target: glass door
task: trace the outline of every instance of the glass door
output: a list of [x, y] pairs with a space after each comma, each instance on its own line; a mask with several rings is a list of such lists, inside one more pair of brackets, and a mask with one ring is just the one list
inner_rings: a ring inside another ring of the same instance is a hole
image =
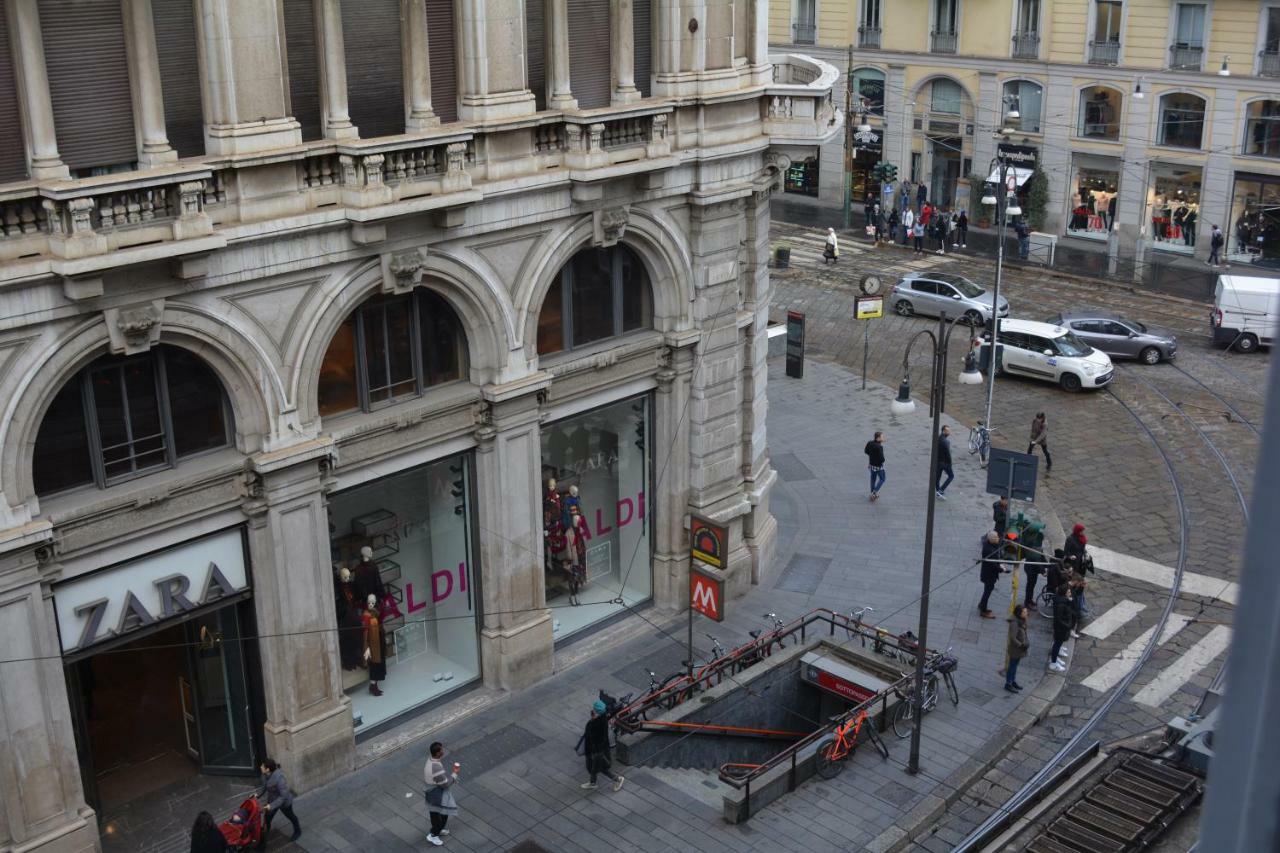
[[253, 771], [256, 765], [253, 742], [251, 703], [245, 671], [245, 655], [237, 606], [227, 606], [187, 622], [195, 728], [198, 734], [200, 763], [204, 772], [244, 774]]

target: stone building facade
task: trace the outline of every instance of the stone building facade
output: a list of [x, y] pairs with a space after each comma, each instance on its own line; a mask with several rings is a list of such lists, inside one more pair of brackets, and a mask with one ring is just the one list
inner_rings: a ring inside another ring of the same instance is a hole
[[126, 796], [118, 784], [144, 756], [159, 773], [243, 773], [270, 754], [302, 791], [349, 771], [357, 742], [472, 682], [515, 691], [552, 672], [558, 641], [649, 605], [677, 609], [687, 602], [689, 513], [711, 517], [731, 530], [724, 580], [742, 590], [769, 564], [776, 537], [765, 429], [768, 201], [783, 169], [843, 126], [830, 98], [836, 69], [801, 55], [768, 55], [764, 0], [11, 0], [0, 15], [0, 149], [0, 827], [0, 849], [55, 851], [99, 849], [99, 821]]
[[[1076, 241], [1116, 241], [1125, 253], [1207, 258], [1211, 225], [1218, 224], [1228, 236], [1227, 257], [1233, 265], [1267, 262], [1280, 253], [1280, 4], [1251, 0], [1016, 0], [994, 13], [988, 4], [966, 0], [931, 0], [919, 7], [873, 0], [787, 0], [770, 4], [769, 40], [777, 46], [809, 52], [853, 73], [855, 96], [867, 96], [875, 139], [859, 146], [851, 180], [856, 205], [864, 201], [870, 169], [879, 159], [897, 164], [901, 177], [926, 186], [930, 198], [952, 207], [968, 204], [971, 177], [989, 178], [993, 157], [1003, 152], [1015, 168], [1040, 168], [1049, 183], [1044, 231]], [[843, 141], [832, 139], [787, 188], [840, 204], [843, 191]], [[1004, 124], [1007, 95], [1020, 102], [1018, 129], [999, 146], [992, 134]], [[844, 73], [835, 98], [844, 101]]]

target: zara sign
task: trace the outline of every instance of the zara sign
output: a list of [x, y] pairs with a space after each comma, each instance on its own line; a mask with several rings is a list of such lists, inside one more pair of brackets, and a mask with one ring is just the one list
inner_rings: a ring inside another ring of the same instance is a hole
[[91, 646], [206, 606], [248, 589], [249, 583], [241, 529], [234, 528], [112, 568], [70, 580], [54, 586], [54, 601], [62, 651], [66, 653], [80, 652]]

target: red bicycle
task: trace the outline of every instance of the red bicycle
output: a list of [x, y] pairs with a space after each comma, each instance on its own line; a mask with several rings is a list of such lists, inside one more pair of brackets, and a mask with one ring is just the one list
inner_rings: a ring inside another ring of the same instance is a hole
[[[833, 779], [843, 771], [845, 761], [856, 751], [863, 726], [869, 719], [867, 712], [863, 710], [834, 729], [834, 737], [826, 739], [819, 745], [816, 755], [816, 772], [825, 779]], [[887, 760], [889, 756], [888, 748], [875, 730], [874, 725], [866, 726], [867, 737], [881, 755], [883, 760]]]

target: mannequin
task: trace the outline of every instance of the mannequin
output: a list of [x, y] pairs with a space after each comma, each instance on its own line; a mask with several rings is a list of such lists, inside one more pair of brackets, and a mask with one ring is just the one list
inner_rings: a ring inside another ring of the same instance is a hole
[[563, 498], [564, 512], [564, 523], [566, 526], [570, 524], [569, 518], [571, 509], [575, 507], [581, 512], [581, 502], [578, 487], [575, 485], [569, 487], [568, 494]]
[[550, 506], [553, 510], [558, 519], [562, 512], [562, 497], [557, 488], [557, 480], [554, 478], [549, 478], [546, 482], [546, 491], [544, 495], [544, 509]]
[[581, 587], [586, 585], [586, 540], [589, 535], [586, 520], [581, 514], [579, 505], [575, 504], [569, 507], [569, 523], [565, 533], [565, 546], [564, 553], [570, 579], [570, 605], [579, 605], [578, 594]]
[[373, 549], [368, 546], [363, 546], [360, 550], [361, 560], [356, 566], [354, 572], [354, 580], [355, 588], [358, 598], [363, 600], [371, 595], [376, 596], [376, 600], [380, 603], [384, 599], [385, 591], [379, 568], [373, 560]]
[[364, 646], [363, 657], [369, 668], [370, 693], [375, 696], [384, 695], [377, 684], [386, 678], [385, 647], [385, 638], [378, 610], [378, 599], [373, 595], [369, 595], [366, 600], [367, 607], [362, 616]]
[[361, 620], [362, 610], [350, 570], [345, 567], [339, 567], [335, 576], [335, 597], [337, 621], [339, 632], [339, 640], [340, 657], [343, 669], [348, 671], [358, 669], [361, 663]]

